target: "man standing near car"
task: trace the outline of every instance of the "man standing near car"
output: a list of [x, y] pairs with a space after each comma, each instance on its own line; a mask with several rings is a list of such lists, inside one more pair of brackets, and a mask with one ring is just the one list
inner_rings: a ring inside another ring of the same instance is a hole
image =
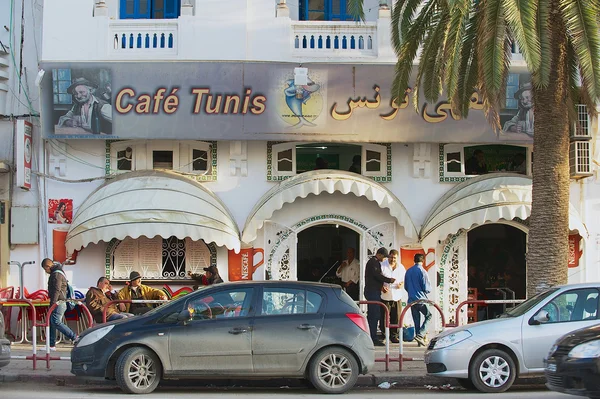
[[[377, 250], [376, 256], [370, 258], [365, 267], [365, 285], [364, 294], [367, 301], [376, 301], [381, 302], [381, 295], [384, 283], [394, 283], [395, 279], [384, 276], [382, 272], [381, 262], [388, 257], [388, 252], [386, 248], [382, 247]], [[381, 317], [381, 313], [380, 306], [376, 304], [368, 304], [368, 312], [367, 317], [371, 338], [375, 346], [383, 346], [384, 342], [377, 338], [377, 324]]]
[[[382, 273], [387, 277], [395, 278], [396, 282], [392, 284], [384, 283], [383, 290], [381, 297], [389, 312], [390, 324], [398, 324], [402, 308], [402, 288], [404, 284], [404, 279], [405, 271], [404, 266], [398, 263], [399, 252], [393, 248], [389, 253], [388, 259], [382, 262]], [[399, 337], [399, 328], [390, 328], [390, 342], [395, 343], [399, 343], [399, 340], [403, 337]], [[382, 320], [385, 320], [385, 312], [382, 307]]]
[[[67, 286], [68, 282], [60, 263], [54, 263], [50, 258], [45, 258], [42, 262], [41, 266], [48, 275], [49, 273], [48, 283], [49, 305], [51, 307], [59, 301], [65, 301], [67, 298]], [[63, 302], [58, 304], [50, 316], [50, 326], [49, 341], [50, 351], [56, 351], [56, 330], [60, 331], [65, 337], [72, 341], [77, 341], [77, 335], [62, 321], [67, 308], [67, 303]]]
[[359, 270], [360, 266], [358, 261], [355, 257], [355, 248], [347, 248], [347, 260], [343, 261], [336, 271], [336, 276], [341, 278], [345, 291], [353, 300], [358, 301], [359, 299], [359, 288], [358, 284], [359, 280]]
[[[431, 291], [431, 286], [426, 272], [423, 266], [425, 258], [423, 254], [415, 254], [414, 259], [414, 264], [405, 274], [404, 286], [408, 293], [408, 304], [427, 298], [427, 294]], [[415, 341], [421, 346], [426, 346], [426, 338], [425, 338], [427, 326], [432, 317], [428, 309], [426, 304], [416, 304], [410, 307], [415, 327]], [[423, 324], [421, 326], [421, 313], [424, 318]]]

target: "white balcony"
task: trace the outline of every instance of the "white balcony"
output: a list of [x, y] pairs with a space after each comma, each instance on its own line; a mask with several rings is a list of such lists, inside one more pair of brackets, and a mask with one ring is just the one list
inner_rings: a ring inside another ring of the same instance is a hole
[[292, 46], [294, 55], [318, 57], [356, 57], [364, 56], [373, 57], [377, 56], [377, 23], [371, 23], [337, 22], [327, 21], [321, 22], [313, 21], [292, 21]]
[[116, 57], [135, 58], [146, 57], [176, 56], [178, 53], [178, 20], [128, 20], [109, 21], [109, 54]]

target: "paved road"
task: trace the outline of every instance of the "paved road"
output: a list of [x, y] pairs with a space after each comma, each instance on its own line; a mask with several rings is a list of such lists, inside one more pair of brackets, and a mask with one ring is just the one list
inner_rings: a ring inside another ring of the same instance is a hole
[[[506, 393], [493, 395], [467, 392], [463, 390], [445, 391], [422, 389], [407, 390], [393, 389], [386, 390], [380, 389], [356, 389], [338, 398], [351, 399], [390, 399], [419, 397], [424, 398], [445, 398], [460, 399], [465, 396], [471, 399], [515, 399], [520, 398], [573, 399], [577, 397], [550, 392], [542, 388], [536, 389], [520, 389], [516, 388]], [[197, 399], [200, 393], [203, 399], [218, 399], [241, 398], [247, 399], [282, 398], [305, 398], [324, 399], [323, 395], [314, 390], [304, 389], [240, 389], [230, 388], [226, 389], [190, 388], [181, 389], [170, 387], [160, 388], [150, 395], [144, 395], [144, 398], [160, 398]], [[43, 399], [59, 399], [100, 398], [104, 399], [121, 398], [125, 395], [117, 388], [101, 387], [66, 387], [43, 385]], [[40, 388], [32, 384], [21, 385], [14, 383], [0, 384], [2, 397], [14, 399], [28, 399], [34, 397], [40, 397]]]

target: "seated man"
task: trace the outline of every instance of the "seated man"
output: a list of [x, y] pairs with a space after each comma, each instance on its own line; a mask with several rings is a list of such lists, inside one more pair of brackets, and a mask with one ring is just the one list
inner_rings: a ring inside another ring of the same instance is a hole
[[[133, 270], [130, 274], [130, 283], [119, 291], [118, 298], [122, 300], [167, 300], [166, 294], [161, 290], [157, 289], [141, 284], [142, 277], [139, 272]], [[130, 303], [125, 304], [127, 313], [128, 311], [136, 315], [143, 314], [152, 309], [152, 303]]]
[[[105, 277], [100, 277], [97, 282], [97, 287], [90, 287], [86, 295], [85, 302], [96, 323], [103, 323], [103, 310], [106, 304], [112, 300], [106, 295], [109, 291], [110, 281]], [[111, 321], [129, 317], [134, 315], [128, 313], [120, 313], [115, 304], [111, 304], [106, 311], [107, 321]]]

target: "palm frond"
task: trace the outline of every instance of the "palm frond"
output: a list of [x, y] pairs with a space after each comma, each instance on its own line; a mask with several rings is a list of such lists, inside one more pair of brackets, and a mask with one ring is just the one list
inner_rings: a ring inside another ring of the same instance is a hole
[[355, 21], [360, 21], [365, 22], [364, 5], [364, 0], [348, 0], [347, 3], [347, 8], [348, 14], [352, 16]]
[[412, 24], [415, 14], [415, 10], [422, 1], [420, 0], [397, 0], [394, 4], [392, 11], [391, 24], [391, 39], [392, 45], [397, 55], [399, 53], [402, 46], [402, 38], [408, 34], [408, 29]]
[[551, 52], [549, 28], [548, 22], [550, 16], [549, 1], [542, 0], [537, 2], [536, 31], [540, 46], [540, 61], [538, 69], [531, 69], [532, 73], [532, 83], [537, 87], [546, 87], [549, 83], [549, 78], [551, 70]]
[[462, 58], [461, 55], [469, 19], [470, 7], [473, 1], [469, 0], [455, 0], [451, 6], [450, 10], [451, 16], [446, 35], [443, 58], [445, 63], [445, 71], [444, 76], [449, 98], [454, 98], [458, 86], [459, 72]]
[[440, 9], [437, 13], [434, 21], [432, 21], [432, 30], [425, 38], [418, 69], [420, 74], [424, 79], [423, 89], [425, 99], [430, 102], [437, 102], [443, 90], [443, 75], [442, 70], [444, 63], [443, 57], [444, 45], [444, 37], [449, 20], [449, 14], [448, 10]]
[[467, 117], [470, 107], [470, 100], [475, 89], [479, 91], [478, 76], [479, 76], [478, 69], [477, 38], [477, 34], [482, 16], [479, 10], [479, 4], [476, 3], [473, 11], [470, 15], [461, 51], [461, 58], [458, 77], [457, 87], [455, 93], [451, 98], [454, 109], [463, 117]]
[[577, 108], [577, 104], [583, 104], [587, 106], [588, 114], [593, 117], [597, 116], [596, 104], [590, 96], [585, 86], [580, 86], [581, 79], [578, 61], [573, 44], [570, 39], [568, 39], [567, 50], [567, 54], [566, 58], [568, 63], [569, 82], [569, 97], [567, 101], [569, 120], [575, 123], [578, 119]]
[[593, 11], [599, 7], [592, 5], [589, 0], [560, 0], [562, 17], [579, 62], [579, 67], [581, 71], [582, 83], [593, 100], [598, 100], [600, 96], [600, 28], [597, 21], [597, 16]]
[[502, 82], [502, 78], [505, 74], [505, 69], [508, 65], [505, 59], [505, 53], [504, 48], [507, 37], [507, 26], [504, 14], [504, 0], [483, 0], [481, 3], [481, 11], [483, 14], [483, 18], [479, 27], [478, 36], [478, 50], [479, 72], [483, 94], [488, 100], [497, 98], [503, 89]]
[[511, 31], [530, 70], [537, 70], [540, 65], [540, 43], [537, 34], [536, 26], [537, 6], [537, 2], [529, 0], [507, 0], [504, 2], [505, 10], [505, 16], [508, 23], [511, 27]]

